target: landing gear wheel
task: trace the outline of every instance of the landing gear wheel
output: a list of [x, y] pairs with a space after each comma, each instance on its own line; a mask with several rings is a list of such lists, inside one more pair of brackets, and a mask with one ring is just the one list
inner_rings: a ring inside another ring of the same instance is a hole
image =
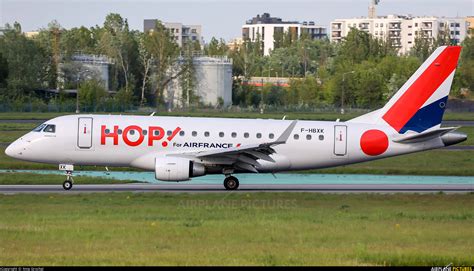
[[226, 177], [224, 181], [224, 187], [228, 190], [236, 190], [239, 186], [239, 182], [237, 178], [232, 176], [228, 176], [230, 177]]
[[71, 189], [73, 185], [72, 181], [68, 180], [66, 180], [65, 182], [64, 180], [63, 187], [65, 190], [69, 190]]

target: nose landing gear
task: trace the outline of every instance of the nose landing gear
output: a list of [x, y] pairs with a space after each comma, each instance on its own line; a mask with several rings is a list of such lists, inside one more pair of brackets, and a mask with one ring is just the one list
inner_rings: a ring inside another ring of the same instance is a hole
[[72, 171], [66, 171], [66, 179], [63, 183], [63, 188], [66, 190], [70, 190], [72, 188], [73, 184]]
[[66, 175], [66, 179], [63, 183], [63, 185], [62, 185], [65, 190], [70, 190], [73, 186], [73, 184], [74, 182], [72, 177], [73, 173], [74, 167], [73, 165], [65, 164], [60, 164], [59, 166], [59, 170], [64, 171], [65, 171]]

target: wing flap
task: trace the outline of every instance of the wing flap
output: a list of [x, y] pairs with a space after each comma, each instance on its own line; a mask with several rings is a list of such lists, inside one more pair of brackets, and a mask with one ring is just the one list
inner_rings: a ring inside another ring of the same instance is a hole
[[265, 153], [252, 150], [248, 150], [244, 152], [248, 154], [249, 154], [259, 159], [274, 163], [275, 161], [274, 159], [269, 156], [269, 155]]

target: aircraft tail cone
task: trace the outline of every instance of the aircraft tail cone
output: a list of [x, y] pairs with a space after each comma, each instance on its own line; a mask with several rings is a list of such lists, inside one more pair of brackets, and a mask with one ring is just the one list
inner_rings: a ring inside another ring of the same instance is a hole
[[463, 133], [459, 132], [450, 132], [441, 136], [442, 141], [446, 147], [447, 146], [453, 145], [467, 140], [467, 135]]

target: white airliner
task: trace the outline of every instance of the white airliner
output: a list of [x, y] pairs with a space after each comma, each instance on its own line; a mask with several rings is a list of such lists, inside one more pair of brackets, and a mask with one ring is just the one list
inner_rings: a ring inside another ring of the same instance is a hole
[[177, 182], [208, 174], [225, 174], [224, 185], [226, 189], [237, 189], [239, 185], [238, 179], [231, 174], [240, 173], [263, 173], [324, 168], [350, 164], [438, 148], [458, 143], [467, 139], [466, 135], [455, 131], [458, 127], [440, 127], [461, 49], [459, 46], [444, 46], [437, 49], [422, 65], [389, 101], [384, 107], [346, 122], [245, 119], [104, 115], [69, 115], [51, 119], [15, 141], [5, 151], [7, 155], [22, 160], [59, 165], [59, 169], [66, 171], [66, 180], [62, 186], [68, 191], [73, 185], [72, 173], [75, 165], [119, 166], [132, 167], [155, 172], [156, 180]]

